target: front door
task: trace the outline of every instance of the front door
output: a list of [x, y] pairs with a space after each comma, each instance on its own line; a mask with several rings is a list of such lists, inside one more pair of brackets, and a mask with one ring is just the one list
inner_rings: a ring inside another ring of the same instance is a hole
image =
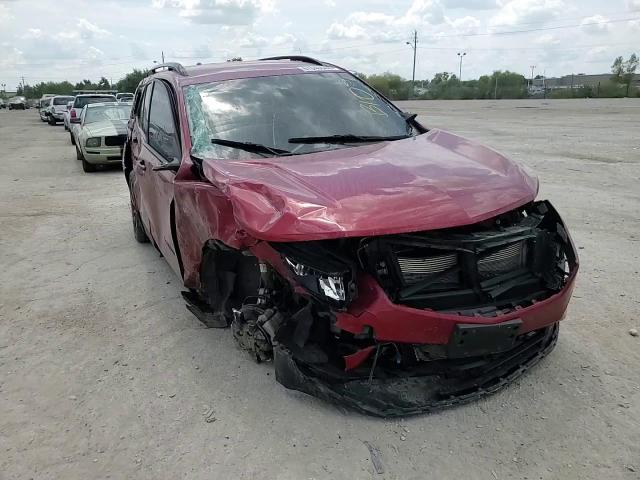
[[141, 212], [147, 231], [151, 236], [157, 247], [177, 274], [181, 275], [176, 248], [174, 244], [171, 226], [171, 211], [174, 198], [174, 188], [175, 172], [168, 170], [156, 170], [157, 168], [180, 159], [181, 151], [176, 119], [175, 98], [172, 94], [171, 87], [166, 83], [160, 80], [155, 80], [152, 85], [148, 85], [146, 93], [151, 95], [149, 105], [147, 135], [147, 141], [142, 144], [138, 156], [138, 166], [140, 173], [138, 180], [142, 201]]

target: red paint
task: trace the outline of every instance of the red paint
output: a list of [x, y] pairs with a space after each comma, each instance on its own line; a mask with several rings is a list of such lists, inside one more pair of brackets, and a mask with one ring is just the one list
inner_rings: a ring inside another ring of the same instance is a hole
[[366, 325], [373, 328], [376, 340], [414, 343], [447, 344], [456, 323], [495, 324], [519, 318], [523, 322], [519, 333], [524, 333], [554, 324], [563, 318], [573, 289], [577, 270], [575, 270], [562, 291], [529, 307], [520, 309], [507, 314], [494, 317], [473, 317], [438, 313], [430, 310], [420, 310], [392, 303], [375, 280], [367, 275], [362, 275], [359, 280], [359, 296], [346, 312], [338, 312], [336, 326], [352, 333], [362, 333]]
[[359, 350], [352, 354], [344, 356], [345, 366], [345, 371], [348, 371], [358, 367], [365, 361], [366, 361], [374, 350], [375, 350], [376, 346], [370, 346]]

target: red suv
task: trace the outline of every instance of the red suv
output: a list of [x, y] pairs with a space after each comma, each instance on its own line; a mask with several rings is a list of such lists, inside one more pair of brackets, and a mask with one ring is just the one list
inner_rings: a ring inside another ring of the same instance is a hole
[[142, 242], [150, 240], [182, 279], [187, 306], [207, 327], [231, 327], [235, 340], [258, 361], [274, 360], [277, 380], [285, 386], [342, 403], [363, 412], [382, 416], [407, 415], [462, 403], [494, 391], [512, 381], [553, 349], [579, 267], [575, 250], [563, 221], [549, 201], [535, 201], [539, 183], [518, 165], [493, 150], [446, 131], [426, 128], [347, 70], [308, 57], [296, 56], [188, 67], [171, 63], [156, 67], [137, 89], [122, 162], [130, 194], [135, 239]]

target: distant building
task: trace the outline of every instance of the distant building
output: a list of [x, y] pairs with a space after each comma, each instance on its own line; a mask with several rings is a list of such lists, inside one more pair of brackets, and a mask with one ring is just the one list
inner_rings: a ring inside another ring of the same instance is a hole
[[[612, 77], [612, 73], [602, 74], [593, 74], [589, 75], [580, 73], [581, 74], [571, 74], [560, 77], [536, 78], [533, 81], [533, 88], [542, 88], [546, 85], [547, 90], [563, 89], [587, 87], [597, 88], [599, 84], [605, 83], [610, 81]], [[632, 87], [640, 87], [640, 75], [635, 73], [632, 83]]]

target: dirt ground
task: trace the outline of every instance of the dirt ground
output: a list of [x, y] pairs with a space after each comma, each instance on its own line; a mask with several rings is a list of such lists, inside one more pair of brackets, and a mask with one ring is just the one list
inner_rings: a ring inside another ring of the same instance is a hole
[[[52, 127], [40, 122], [36, 110], [0, 112], [0, 479], [348, 479], [640, 479], [640, 338], [627, 333], [640, 325], [640, 100], [623, 100], [411, 102], [401, 104], [431, 127], [441, 127], [482, 141], [526, 164], [541, 177], [540, 198], [549, 198], [562, 213], [580, 251], [581, 269], [576, 290], [555, 351], [516, 384], [485, 400], [439, 413], [389, 421], [365, 417], [285, 389], [275, 382], [271, 365], [258, 365], [236, 348], [229, 331], [207, 330], [186, 310], [180, 296], [181, 283], [151, 246], [137, 244], [132, 237], [127, 190], [120, 170], [84, 174], [62, 126]], [[384, 472], [376, 475], [365, 441], [379, 448]]]

